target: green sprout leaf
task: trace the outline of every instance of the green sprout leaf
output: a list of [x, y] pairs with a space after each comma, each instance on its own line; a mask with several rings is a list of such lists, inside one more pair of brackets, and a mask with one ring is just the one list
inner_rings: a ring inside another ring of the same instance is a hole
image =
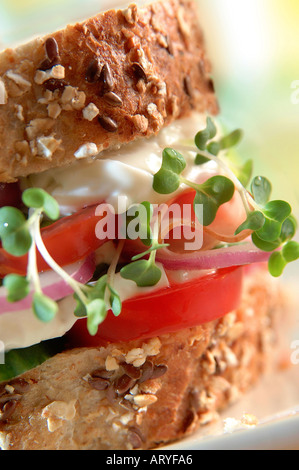
[[256, 246], [263, 251], [270, 252], [274, 251], [281, 246], [285, 244], [293, 238], [296, 232], [296, 221], [292, 215], [291, 215], [282, 223], [281, 230], [279, 237], [275, 240], [271, 241], [267, 241], [262, 239], [258, 236], [258, 231], [252, 234], [252, 240], [255, 245]]
[[2, 207], [0, 210], [0, 238], [4, 238], [17, 230], [21, 227], [23, 227], [26, 222], [25, 217], [21, 211], [13, 207]]
[[120, 297], [116, 291], [109, 285], [108, 284], [108, 288], [110, 292], [110, 302], [111, 308], [113, 313], [115, 317], [119, 316], [122, 310], [122, 303]]
[[258, 237], [263, 240], [268, 241], [274, 241], [278, 239], [281, 233], [282, 227], [283, 222], [291, 215], [291, 206], [287, 203], [283, 201], [270, 201], [264, 206], [263, 213], [265, 217], [265, 221], [263, 227], [259, 230], [257, 232]]
[[11, 274], [6, 276], [3, 280], [3, 284], [7, 290], [8, 294], [7, 293], [7, 298], [8, 302], [17, 302], [25, 298], [29, 294], [30, 290], [30, 284], [27, 279], [28, 278], [15, 274]]
[[14, 232], [10, 233], [8, 236], [2, 237], [2, 244], [5, 251], [10, 254], [16, 257], [20, 257], [28, 253], [32, 243], [32, 238], [26, 226], [18, 229]]
[[274, 277], [279, 277], [282, 275], [287, 263], [283, 256], [281, 252], [274, 252], [270, 257], [268, 263], [268, 267], [270, 274]]
[[[215, 219], [218, 210], [220, 206], [227, 202], [231, 200], [234, 194], [235, 189], [234, 185], [231, 180], [223, 176], [214, 176], [201, 185], [198, 185], [198, 187], [194, 201], [194, 210], [199, 220], [199, 222], [206, 226], [210, 225]], [[201, 213], [198, 212], [197, 205], [203, 205], [203, 221], [200, 220]]]
[[299, 243], [295, 241], [289, 241], [283, 246], [282, 250], [282, 254], [287, 263], [293, 262], [299, 259]]
[[151, 246], [153, 237], [151, 227], [151, 221], [153, 214], [153, 206], [147, 200], [139, 205], [140, 211], [139, 209], [138, 215], [140, 232], [141, 236], [140, 238], [144, 245], [147, 246]]
[[282, 243], [292, 239], [295, 236], [297, 228], [297, 222], [293, 215], [292, 214], [283, 222], [280, 236], [281, 242]]
[[219, 141], [220, 150], [225, 150], [233, 147], [239, 144], [243, 137], [243, 132], [241, 129], [237, 129], [225, 136]]
[[87, 317], [87, 312], [85, 302], [84, 304], [75, 292], [74, 294], [74, 298], [76, 302], [76, 305], [74, 311], [74, 315], [79, 318], [83, 318]]
[[214, 123], [210, 117], [208, 117], [206, 123], [206, 128], [203, 130], [197, 133], [195, 137], [195, 144], [198, 149], [203, 151], [206, 148], [207, 142], [215, 137], [217, 132], [217, 129]]
[[263, 206], [269, 201], [272, 191], [272, 186], [270, 182], [267, 178], [259, 176], [254, 178], [251, 185], [251, 191], [253, 195], [254, 199], [258, 205]]
[[266, 241], [260, 238], [259, 237], [255, 231], [252, 235], [252, 241], [255, 246], [261, 250], [269, 253], [276, 250], [281, 245], [281, 241], [279, 239], [271, 242], [270, 241]]
[[154, 286], [160, 281], [161, 277], [161, 270], [153, 263], [149, 260], [138, 260], [122, 268], [120, 272], [121, 276], [125, 279], [131, 280], [135, 282], [138, 287], [147, 287]]
[[241, 166], [234, 169], [234, 173], [235, 173], [238, 179], [244, 188], [247, 188], [251, 180], [253, 171], [253, 160], [248, 160]]
[[97, 334], [99, 325], [104, 321], [107, 315], [107, 310], [105, 301], [102, 299], [98, 298], [94, 300], [93, 300], [86, 305], [87, 317], [87, 326], [89, 333], [91, 336], [95, 336]]
[[39, 292], [35, 292], [33, 296], [33, 311], [38, 319], [45, 323], [52, 321], [55, 317], [58, 311], [58, 307], [57, 303], [48, 297], [43, 294]]
[[102, 275], [95, 283], [91, 284], [87, 284], [87, 288], [85, 294], [87, 297], [87, 302], [85, 304], [79, 297], [77, 293], [74, 293], [74, 298], [76, 301], [75, 315], [78, 317], [86, 317], [88, 313], [87, 313], [87, 303], [96, 300], [99, 299], [104, 300], [107, 286], [107, 275]]
[[145, 213], [146, 217], [143, 217], [144, 211], [140, 211], [141, 217], [139, 214], [141, 229], [141, 234], [147, 235], [145, 236], [147, 237], [141, 236], [141, 240], [145, 246], [150, 246], [152, 243], [153, 236], [151, 228], [151, 221], [153, 214], [153, 206], [147, 201], [145, 201], [140, 205], [145, 208], [146, 212]]
[[163, 149], [162, 161], [162, 165], [160, 170], [154, 175], [153, 184], [153, 188], [157, 193], [162, 194], [170, 194], [174, 192], [179, 188], [180, 184], [180, 175], [186, 167], [186, 162], [184, 158], [181, 154], [170, 148]]
[[28, 253], [32, 243], [32, 238], [29, 231], [25, 217], [21, 211], [13, 207], [4, 207], [0, 209], [0, 236], [4, 250], [13, 256], [20, 257]]
[[59, 206], [56, 200], [45, 191], [39, 188], [31, 188], [24, 191], [22, 197], [23, 203], [29, 208], [42, 209], [45, 214], [52, 220], [58, 220], [60, 211]]
[[207, 146], [207, 151], [212, 155], [217, 156], [220, 151], [221, 151], [221, 147], [220, 143], [215, 141], [216, 142], [210, 142]]
[[262, 228], [264, 224], [265, 220], [265, 217], [262, 212], [256, 211], [254, 211], [249, 213], [245, 222], [239, 226], [240, 227], [236, 230], [235, 235], [237, 235], [243, 231], [245, 230], [249, 230], [256, 231]]
[[199, 153], [196, 156], [195, 161], [195, 165], [202, 165], [210, 161], [210, 158], [208, 158], [205, 156]]

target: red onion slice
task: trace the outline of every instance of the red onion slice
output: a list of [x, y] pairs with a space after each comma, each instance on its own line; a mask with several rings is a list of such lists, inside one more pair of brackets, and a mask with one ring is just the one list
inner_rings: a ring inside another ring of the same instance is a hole
[[[73, 294], [73, 290], [62, 278], [52, 271], [48, 271], [40, 275], [41, 286], [44, 294], [56, 301]], [[93, 276], [95, 269], [94, 255], [91, 255], [85, 259], [71, 265], [63, 267], [67, 274], [80, 283], [86, 284]], [[31, 293], [23, 300], [13, 303], [8, 302], [6, 298], [7, 296], [7, 290], [3, 285], [0, 289], [0, 315], [6, 313], [24, 310], [31, 308], [32, 302], [32, 297], [33, 293]]]
[[255, 247], [252, 243], [246, 241], [246, 243], [218, 249], [181, 254], [174, 253], [167, 249], [158, 250], [156, 258], [156, 261], [162, 263], [166, 270], [177, 270], [182, 269], [186, 270], [209, 269], [219, 269], [234, 266], [240, 266], [258, 263], [267, 262], [271, 254], [271, 253], [264, 252]]

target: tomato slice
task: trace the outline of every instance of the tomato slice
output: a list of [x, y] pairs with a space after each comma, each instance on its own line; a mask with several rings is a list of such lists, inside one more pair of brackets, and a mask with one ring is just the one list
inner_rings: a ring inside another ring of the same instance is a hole
[[[206, 250], [213, 248], [221, 240], [227, 241], [227, 237], [233, 240], [236, 229], [246, 220], [246, 213], [239, 193], [236, 191], [230, 201], [220, 206], [218, 210], [214, 222], [207, 227], [203, 227], [203, 243], [201, 249]], [[191, 221], [192, 225], [196, 221], [196, 216], [193, 209], [193, 203], [195, 195], [195, 191], [192, 189], [188, 189], [177, 196], [168, 203], [169, 206], [178, 204], [181, 209], [181, 213], [184, 213], [184, 206], [191, 208]], [[185, 240], [182, 228], [175, 228], [169, 235], [170, 250], [178, 252], [182, 252], [186, 241], [191, 242], [194, 240]], [[176, 230], [177, 232], [175, 237], [173, 236]]]
[[106, 319], [100, 326], [98, 332], [95, 336], [90, 336], [88, 332], [85, 319], [78, 320], [67, 336], [71, 347], [96, 346], [111, 342], [131, 341], [137, 339], [143, 339], [196, 326], [219, 318], [237, 308], [240, 302], [242, 286], [243, 267], [232, 267], [219, 270], [206, 276], [191, 280], [185, 283], [173, 284], [169, 287], [155, 291], [149, 294], [136, 297], [124, 302], [121, 314], [116, 318], [110, 310]]
[[[61, 219], [49, 226], [42, 229], [42, 237], [46, 247], [53, 258], [61, 267], [75, 262], [84, 258], [104, 244], [107, 240], [101, 240], [96, 237], [96, 225], [99, 221], [100, 217], [95, 215], [96, 206], [90, 206], [70, 216]], [[2, 248], [0, 248], [0, 278], [8, 274], [13, 273], [22, 275], [26, 275], [27, 269], [27, 255], [20, 257], [15, 257], [9, 254]], [[39, 272], [49, 270], [49, 266], [37, 251], [37, 262]]]

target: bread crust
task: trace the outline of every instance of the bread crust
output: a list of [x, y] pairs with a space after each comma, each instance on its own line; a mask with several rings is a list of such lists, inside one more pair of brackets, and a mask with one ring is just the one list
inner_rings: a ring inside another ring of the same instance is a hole
[[108, 148], [129, 142], [139, 137], [149, 137], [174, 120], [189, 115], [192, 110], [214, 114], [219, 111], [210, 74], [211, 68], [205, 53], [203, 35], [199, 26], [196, 3], [192, 0], [162, 0], [140, 8], [133, 4], [124, 10], [109, 10], [83, 22], [69, 26], [48, 36], [36, 39], [15, 49], [7, 49], [0, 54], [0, 182], [11, 182], [21, 177], [70, 163], [78, 158], [92, 157]]
[[[2, 419], [0, 423], [0, 446], [4, 450], [41, 450], [152, 449], [184, 437], [192, 433], [200, 427], [219, 419], [218, 413], [236, 401], [246, 391], [274, 364], [278, 353], [278, 323], [285, 308], [283, 296], [266, 272], [255, 272], [247, 278], [240, 307], [219, 320], [193, 328], [144, 341], [108, 345], [100, 348], [82, 348], [66, 351], [48, 360], [43, 364], [7, 384], [0, 385], [0, 401], [2, 409]], [[4, 416], [4, 403], [11, 404]]]

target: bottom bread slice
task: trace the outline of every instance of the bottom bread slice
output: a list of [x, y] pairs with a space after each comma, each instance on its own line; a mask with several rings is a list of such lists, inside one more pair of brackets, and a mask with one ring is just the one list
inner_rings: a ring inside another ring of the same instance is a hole
[[142, 341], [137, 341], [124, 344], [111, 344], [104, 348], [81, 348], [65, 351], [48, 360], [36, 368], [9, 382], [0, 384], [0, 447], [4, 450], [51, 450], [152, 449], [180, 439], [217, 418], [219, 412], [233, 403], [276, 361], [274, 352], [278, 352], [278, 325], [285, 306], [282, 293], [263, 270], [246, 277], [242, 301], [239, 308], [218, 320], [193, 328]]

